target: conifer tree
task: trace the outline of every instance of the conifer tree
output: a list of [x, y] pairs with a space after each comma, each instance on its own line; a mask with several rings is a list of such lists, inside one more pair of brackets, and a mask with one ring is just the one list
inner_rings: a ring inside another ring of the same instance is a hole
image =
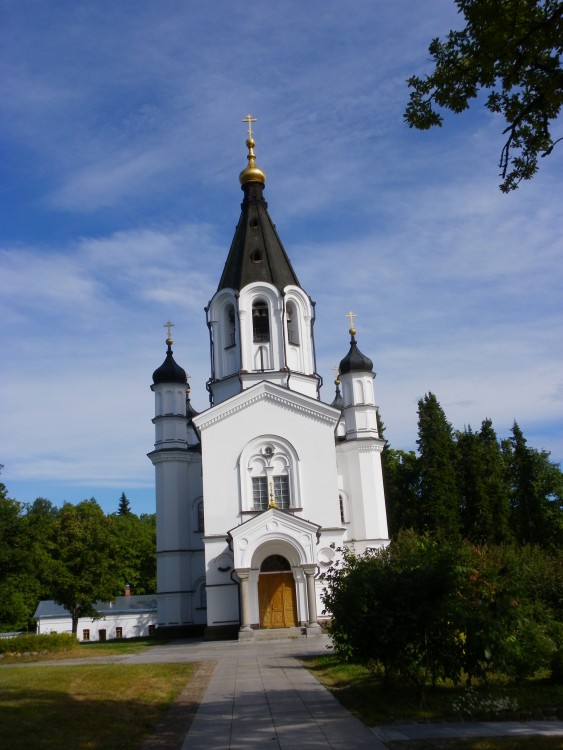
[[130, 502], [123, 491], [120, 497], [118, 511], [118, 515], [127, 515], [131, 513]]
[[489, 543], [501, 544], [511, 540], [509, 520], [509, 496], [506, 478], [506, 465], [490, 418], [482, 422], [481, 432], [473, 432], [469, 426], [457, 436], [458, 456], [458, 479], [460, 491], [461, 513], [464, 537], [478, 544]]
[[460, 530], [459, 495], [456, 473], [456, 447], [451, 426], [435, 395], [429, 392], [418, 403], [418, 438], [417, 443], [420, 455], [420, 488], [421, 510], [424, 529], [436, 533], [445, 538], [454, 539], [459, 536]]
[[378, 410], [377, 415], [378, 434], [385, 442], [381, 455], [388, 525], [390, 537], [394, 538], [401, 529], [414, 529], [418, 531], [422, 530], [422, 521], [420, 515], [420, 477], [418, 459], [414, 451], [406, 451], [390, 448], [388, 441], [384, 437], [385, 427]]
[[514, 422], [511, 438], [504, 442], [504, 449], [509, 463], [512, 513], [514, 529], [519, 542], [523, 544], [536, 544], [557, 549], [563, 542], [563, 474], [557, 465], [550, 461], [550, 454], [546, 451], [538, 451], [527, 446], [527, 442], [518, 424]]

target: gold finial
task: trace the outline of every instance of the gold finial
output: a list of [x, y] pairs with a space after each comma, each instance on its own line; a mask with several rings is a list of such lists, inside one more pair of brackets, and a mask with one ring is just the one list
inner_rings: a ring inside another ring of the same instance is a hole
[[354, 326], [354, 321], [353, 319], [358, 316], [354, 313], [350, 311], [346, 315], [350, 320], [350, 327], [349, 331], [350, 335], [355, 336], [356, 332], [357, 332]]
[[270, 483], [269, 500], [268, 508], [276, 508], [278, 507], [275, 500], [274, 493], [273, 485], [274, 484]]
[[340, 372], [339, 365], [335, 364], [332, 369], [335, 374], [335, 378], [334, 382], [335, 386], [340, 384], [340, 377], [339, 379]]
[[259, 182], [265, 185], [266, 175], [262, 170], [256, 166], [254, 150], [255, 142], [253, 138], [252, 123], [258, 121], [249, 113], [242, 121], [248, 123], [248, 136], [246, 143], [248, 149], [248, 153], [247, 157], [248, 161], [248, 166], [240, 173], [239, 178], [242, 185], [249, 182]]
[[162, 327], [167, 327], [168, 331], [166, 342], [168, 345], [172, 345], [173, 341], [171, 337], [171, 327], [174, 327], [175, 323], [174, 325], [170, 320]]

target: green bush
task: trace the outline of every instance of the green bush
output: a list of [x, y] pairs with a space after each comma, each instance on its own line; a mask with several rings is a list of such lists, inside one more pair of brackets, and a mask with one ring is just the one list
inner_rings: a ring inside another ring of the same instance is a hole
[[78, 645], [78, 641], [75, 635], [67, 633], [60, 634], [56, 633], [45, 635], [26, 635], [9, 638], [0, 639], [0, 653], [9, 654], [37, 653], [55, 651], [64, 651], [73, 648]]
[[553, 666], [552, 655], [561, 641], [560, 597], [561, 587], [558, 580], [561, 558], [530, 548], [524, 551], [508, 546], [479, 547], [466, 542], [450, 543], [412, 532], [403, 532], [386, 548], [360, 555], [344, 550], [343, 559], [325, 572], [323, 601], [332, 618], [331, 633], [337, 654], [348, 660], [382, 667], [387, 677], [397, 675], [421, 686], [441, 680], [486, 679], [491, 672], [498, 672], [518, 681]]

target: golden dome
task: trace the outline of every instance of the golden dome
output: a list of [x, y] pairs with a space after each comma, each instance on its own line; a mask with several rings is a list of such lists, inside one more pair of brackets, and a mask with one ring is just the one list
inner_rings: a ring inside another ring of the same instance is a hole
[[240, 173], [239, 178], [241, 185], [251, 182], [257, 182], [265, 184], [266, 180], [266, 175], [260, 168], [256, 166], [254, 150], [255, 143], [252, 132], [252, 122], [256, 122], [256, 118], [253, 118], [250, 114], [241, 121], [248, 123], [248, 137], [246, 141], [246, 145], [248, 149], [248, 153], [247, 157], [248, 161], [248, 166]]

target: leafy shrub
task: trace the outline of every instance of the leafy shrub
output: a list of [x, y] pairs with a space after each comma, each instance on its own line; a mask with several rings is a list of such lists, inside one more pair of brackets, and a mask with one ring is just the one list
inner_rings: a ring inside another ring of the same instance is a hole
[[9, 654], [38, 653], [43, 652], [68, 650], [78, 645], [78, 641], [75, 635], [65, 633], [61, 634], [57, 633], [53, 633], [48, 635], [26, 635], [10, 638], [0, 639], [0, 653]]
[[[342, 550], [342, 560], [334, 564], [324, 575], [323, 603], [332, 616], [331, 633], [335, 647], [340, 656], [359, 663], [381, 665], [387, 678], [397, 674], [423, 687], [427, 682], [450, 679], [457, 684], [463, 677], [485, 679], [491, 671], [500, 672], [517, 681], [549, 667], [556, 644], [561, 642], [561, 624], [558, 606], [560, 587], [556, 576], [561, 560], [531, 549], [522, 555], [513, 547], [478, 547], [466, 542], [450, 543], [410, 531], [402, 533], [386, 548], [358, 556], [348, 550]], [[529, 585], [543, 576], [544, 587]]]

